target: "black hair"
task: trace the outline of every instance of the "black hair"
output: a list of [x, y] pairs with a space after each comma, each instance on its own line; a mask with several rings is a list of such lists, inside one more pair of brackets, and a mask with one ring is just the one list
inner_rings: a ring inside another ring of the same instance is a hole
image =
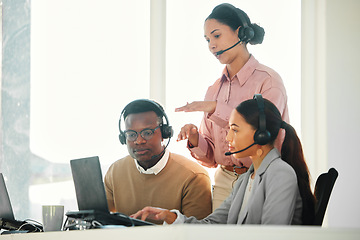
[[211, 14], [207, 17], [205, 21], [209, 19], [214, 19], [225, 25], [229, 26], [233, 31], [236, 31], [238, 27], [243, 27], [243, 23], [240, 18], [239, 15], [243, 16], [242, 17], [246, 22], [248, 26], [248, 27], [252, 28], [254, 32], [254, 37], [248, 42], [253, 45], [257, 44], [261, 44], [263, 40], [265, 32], [263, 28], [256, 24], [252, 24], [247, 14], [242, 10], [233, 6], [233, 5], [226, 3], [224, 3], [217, 6], [212, 10]]
[[[294, 128], [289, 124], [285, 123], [282, 119], [279, 111], [271, 101], [264, 99], [264, 110], [266, 118], [266, 130], [270, 132], [271, 136], [270, 144], [273, 144], [281, 128], [285, 129], [285, 138], [281, 150], [281, 158], [291, 166], [296, 173], [299, 189], [303, 204], [302, 213], [302, 225], [312, 225], [315, 214], [315, 198], [311, 190], [310, 183], [310, 174], [304, 157], [301, 143]], [[257, 101], [254, 98], [240, 103], [236, 108], [237, 112], [244, 117], [245, 121], [252, 126], [255, 130], [259, 129], [259, 113]]]
[[156, 102], [155, 102], [151, 100], [143, 99], [138, 99], [140, 100], [136, 100], [130, 103], [124, 108], [123, 113], [123, 114], [124, 121], [129, 114], [133, 114], [147, 112], [151, 111], [155, 112], [158, 117], [160, 122], [158, 123], [162, 123], [162, 119], [164, 115], [164, 110], [162, 106]]

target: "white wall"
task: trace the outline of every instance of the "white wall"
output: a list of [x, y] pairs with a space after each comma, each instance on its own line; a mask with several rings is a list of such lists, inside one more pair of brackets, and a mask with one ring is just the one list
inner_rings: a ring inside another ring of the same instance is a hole
[[360, 132], [360, 107], [357, 99], [360, 88], [359, 60], [360, 48], [360, 1], [354, 0], [320, 0], [316, 1], [308, 0], [302, 0], [302, 7], [302, 37], [302, 123], [302, 133], [305, 152], [314, 178], [320, 173], [333, 166], [339, 171], [339, 176], [335, 184], [328, 208], [328, 226], [333, 227], [360, 227], [360, 195], [359, 186], [360, 180], [356, 177], [358, 169], [360, 169], [360, 163], [357, 151], [360, 143], [358, 136]]
[[358, 136], [360, 133], [360, 108], [359, 104], [360, 76], [359, 72], [360, 36], [360, 1], [356, 0], [339, 0], [329, 2], [326, 8], [327, 13], [326, 22], [327, 23], [326, 30], [326, 51], [327, 55], [326, 62], [326, 70], [327, 82], [326, 86], [327, 98], [328, 162], [329, 166], [333, 166], [337, 168], [339, 172], [339, 176], [338, 183], [334, 191], [334, 196], [332, 204], [329, 209], [329, 224], [339, 226], [353, 226], [360, 227], [360, 194], [359, 187], [360, 179], [356, 177], [357, 173], [360, 168], [360, 159], [358, 155], [360, 140]]

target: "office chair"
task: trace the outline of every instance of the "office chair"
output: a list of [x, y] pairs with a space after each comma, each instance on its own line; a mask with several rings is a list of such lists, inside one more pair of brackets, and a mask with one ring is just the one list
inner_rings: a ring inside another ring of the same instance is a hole
[[323, 219], [325, 214], [331, 193], [336, 180], [338, 176], [338, 173], [336, 169], [332, 168], [331, 167], [327, 173], [322, 173], [317, 179], [315, 186], [314, 194], [317, 201], [316, 200], [315, 209], [315, 217], [313, 225], [318, 226], [322, 226]]

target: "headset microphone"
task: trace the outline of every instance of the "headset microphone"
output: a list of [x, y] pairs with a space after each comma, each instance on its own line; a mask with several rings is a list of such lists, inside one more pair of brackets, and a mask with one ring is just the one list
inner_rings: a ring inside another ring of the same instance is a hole
[[224, 50], [219, 50], [221, 51], [216, 52], [216, 55], [220, 55], [229, 50], [233, 48], [238, 45], [241, 41], [240, 40], [232, 46]]
[[254, 143], [243, 149], [235, 152], [225, 152], [225, 156], [227, 156], [238, 153], [242, 152], [248, 149], [257, 143], [255, 143], [254, 141]]

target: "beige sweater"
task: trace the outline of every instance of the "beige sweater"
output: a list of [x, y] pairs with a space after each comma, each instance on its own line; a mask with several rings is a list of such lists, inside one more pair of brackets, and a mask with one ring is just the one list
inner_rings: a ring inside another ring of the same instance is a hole
[[211, 191], [211, 181], [205, 169], [198, 164], [178, 154], [170, 153], [169, 159], [165, 167], [158, 175], [150, 174], [142, 174], [136, 168], [133, 157], [128, 156], [119, 160], [112, 164], [105, 176], [105, 186], [107, 198], [110, 205], [114, 205], [117, 212], [123, 213], [129, 215], [134, 213], [146, 206], [158, 207], [168, 209], [176, 209], [186, 216], [194, 216], [199, 219], [204, 218], [212, 212]]

